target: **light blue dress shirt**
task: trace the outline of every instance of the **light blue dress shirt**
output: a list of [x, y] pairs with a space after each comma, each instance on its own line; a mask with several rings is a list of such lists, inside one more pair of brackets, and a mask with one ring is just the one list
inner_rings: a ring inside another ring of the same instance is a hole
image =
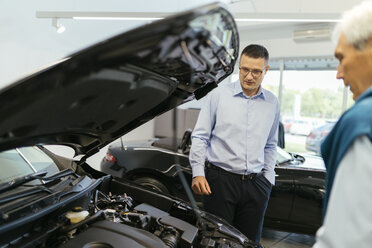
[[204, 176], [204, 164], [206, 160], [228, 171], [239, 174], [258, 173], [263, 171], [265, 177], [274, 185], [275, 181], [276, 148], [278, 139], [278, 130], [280, 110], [279, 103], [275, 95], [261, 87], [256, 95], [252, 97], [248, 97], [243, 92], [239, 80], [233, 83], [226, 84], [215, 89], [208, 94], [204, 105], [200, 112], [196, 125], [192, 134], [192, 146], [190, 152], [189, 158], [193, 173], [193, 177], [198, 176]]

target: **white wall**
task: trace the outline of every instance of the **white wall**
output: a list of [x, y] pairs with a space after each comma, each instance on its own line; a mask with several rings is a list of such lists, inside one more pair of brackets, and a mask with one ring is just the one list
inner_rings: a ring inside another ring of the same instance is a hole
[[[251, 43], [256, 43], [264, 45], [268, 48], [271, 58], [319, 56], [333, 56], [334, 44], [331, 40], [318, 42], [295, 43], [293, 40], [293, 30], [314, 29], [328, 27], [332, 29], [336, 23], [328, 22], [316, 22], [312, 23], [304, 22], [238, 22], [239, 32], [241, 44], [240, 47], [241, 51], [247, 45]], [[310, 15], [314, 19], [326, 16], [334, 17], [336, 16], [340, 17], [344, 11], [363, 1], [361, 0], [329, 0], [327, 1], [319, 0], [252, 0], [250, 1], [234, 1], [234, 3], [229, 5], [230, 10], [236, 15], [240, 17], [250, 18], [252, 16], [263, 16], [276, 19], [278, 15], [289, 18], [294, 17], [307, 19]]]

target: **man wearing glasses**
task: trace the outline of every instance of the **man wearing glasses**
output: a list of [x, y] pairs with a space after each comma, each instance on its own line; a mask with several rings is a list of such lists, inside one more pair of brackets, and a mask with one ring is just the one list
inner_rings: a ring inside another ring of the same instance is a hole
[[250, 239], [259, 243], [261, 236], [264, 216], [272, 187], [275, 180], [274, 168], [276, 161], [276, 147], [278, 138], [279, 106], [277, 98], [270, 92], [260, 86], [269, 67], [268, 63], [269, 57], [268, 51], [261, 45], [249, 45], [242, 51], [239, 63], [239, 81], [221, 86], [212, 91], [207, 97], [206, 102], [199, 115], [198, 120], [192, 135], [192, 145], [189, 157], [193, 172], [192, 188], [195, 193], [203, 195], [203, 203], [205, 210], [223, 218], [232, 224]]

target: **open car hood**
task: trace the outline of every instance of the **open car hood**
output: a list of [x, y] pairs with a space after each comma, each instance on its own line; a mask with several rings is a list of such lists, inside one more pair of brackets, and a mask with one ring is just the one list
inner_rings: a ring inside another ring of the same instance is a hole
[[40, 144], [58, 144], [72, 146], [77, 154], [89, 156], [95, 153], [102, 147], [135, 128], [162, 113], [194, 98], [201, 98], [232, 72], [238, 56], [239, 46], [237, 29], [231, 14], [219, 4], [214, 4], [181, 13], [119, 35], [71, 55], [58, 62], [11, 85], [0, 91], [0, 151], [22, 146]]

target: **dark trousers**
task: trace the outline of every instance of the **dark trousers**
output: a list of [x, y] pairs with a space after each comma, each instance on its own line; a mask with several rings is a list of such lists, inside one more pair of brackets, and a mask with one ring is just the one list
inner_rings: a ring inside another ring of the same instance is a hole
[[261, 238], [264, 216], [272, 187], [271, 183], [265, 178], [263, 174], [258, 174], [254, 177], [243, 178], [236, 174], [231, 173], [215, 167], [206, 167], [205, 175], [211, 189], [212, 193], [211, 195], [203, 195], [203, 205], [205, 210], [211, 213], [223, 218], [235, 227], [250, 239], [258, 243]]

